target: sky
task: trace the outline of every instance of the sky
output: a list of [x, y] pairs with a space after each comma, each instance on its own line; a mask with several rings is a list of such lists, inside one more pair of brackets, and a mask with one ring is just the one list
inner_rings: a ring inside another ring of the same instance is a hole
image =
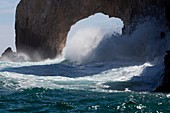
[[15, 50], [15, 15], [16, 7], [20, 0], [0, 0], [0, 54], [2, 54], [4, 50], [8, 47], [12, 47], [12, 48], [15, 52], [16, 48]]

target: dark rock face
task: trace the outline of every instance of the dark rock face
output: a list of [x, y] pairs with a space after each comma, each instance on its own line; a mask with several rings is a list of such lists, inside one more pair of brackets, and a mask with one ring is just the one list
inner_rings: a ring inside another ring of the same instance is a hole
[[[132, 23], [134, 23], [140, 19], [149, 16], [154, 16], [159, 19], [160, 14], [166, 13], [164, 11], [166, 4], [167, 0], [21, 0], [17, 7], [16, 16], [16, 46], [18, 52], [27, 52], [33, 58], [35, 54], [39, 54], [43, 59], [48, 58], [52, 58], [56, 57], [56, 55], [60, 53], [65, 45], [66, 39], [67, 34], [71, 26], [81, 19], [85, 18], [96, 13], [101, 12], [108, 15], [121, 18], [124, 22], [125, 26], [125, 30], [128, 30], [130, 25], [134, 27]], [[166, 10], [169, 11], [169, 9]]]
[[170, 29], [170, 1], [167, 1], [165, 12], [165, 13], [168, 23]]
[[162, 77], [163, 77], [163, 81], [161, 85], [154, 91], [158, 92], [162, 92], [169, 93], [170, 91], [170, 50], [168, 51], [167, 52], [167, 53], [164, 58], [164, 63], [165, 67], [164, 74]]
[[[160, 92], [169, 93], [170, 91], [170, 51], [169, 49], [166, 53], [165, 57], [164, 58], [164, 62], [165, 68], [163, 76], [162, 74], [163, 79], [162, 84], [156, 88], [155, 92]], [[165, 13], [166, 18], [168, 23], [167, 23], [169, 27], [170, 30], [170, 1], [168, 0], [166, 4]]]

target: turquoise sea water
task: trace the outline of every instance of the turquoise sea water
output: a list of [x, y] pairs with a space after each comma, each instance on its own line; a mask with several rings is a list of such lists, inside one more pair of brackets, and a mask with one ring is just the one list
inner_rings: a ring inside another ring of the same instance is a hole
[[0, 62], [1, 71], [0, 69], [0, 113], [8, 113], [12, 112], [16, 113], [29, 112], [38, 113], [36, 112], [53, 113], [170, 113], [170, 95], [166, 94], [152, 93], [153, 84], [146, 81], [145, 77], [140, 78], [139, 76], [134, 77], [134, 73], [135, 74], [141, 73], [140, 69], [145, 69], [149, 67], [152, 71], [158, 67], [153, 67], [147, 64], [137, 65], [133, 66], [121, 67], [117, 64], [105, 64], [103, 63], [78, 66], [70, 64], [65, 63], [60, 61], [43, 61], [45, 62], [34, 63], [28, 62], [22, 63]]
[[154, 113], [169, 113], [170, 111], [170, 98], [169, 96], [164, 94], [148, 93], [123, 92], [106, 93], [96, 92], [81, 90], [69, 90], [63, 89], [57, 90], [53, 90], [41, 88], [29, 88], [31, 89], [26, 89], [22, 91], [7, 91], [9, 90], [4, 91], [4, 89], [1, 89], [0, 102], [0, 110], [2, 113], [7, 112], [44, 112], [65, 113], [87, 113], [89, 112], [94, 113], [98, 112], [99, 113]]

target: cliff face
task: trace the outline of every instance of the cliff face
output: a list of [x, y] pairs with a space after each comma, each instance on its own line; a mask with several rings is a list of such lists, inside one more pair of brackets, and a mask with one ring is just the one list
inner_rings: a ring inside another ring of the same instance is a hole
[[124, 22], [126, 29], [132, 23], [137, 21], [137, 20], [146, 16], [155, 16], [159, 18], [160, 13], [164, 13], [162, 9], [165, 9], [166, 4], [167, 0], [21, 0], [17, 7], [16, 18], [16, 43], [17, 51], [23, 51], [27, 52], [30, 56], [34, 57], [34, 55], [38, 53], [43, 58], [41, 59], [48, 58], [53, 58], [62, 51], [66, 41], [66, 37], [69, 30], [71, 26], [81, 19], [85, 18], [98, 12], [101, 12], [108, 15], [121, 18]]
[[168, 21], [168, 25], [170, 26], [170, 1], [167, 1], [165, 10], [165, 14]]
[[162, 77], [163, 80], [161, 85], [156, 88], [155, 92], [162, 92], [169, 93], [170, 91], [170, 50], [168, 51], [167, 52], [167, 53], [164, 58], [164, 62], [165, 68], [164, 73]]

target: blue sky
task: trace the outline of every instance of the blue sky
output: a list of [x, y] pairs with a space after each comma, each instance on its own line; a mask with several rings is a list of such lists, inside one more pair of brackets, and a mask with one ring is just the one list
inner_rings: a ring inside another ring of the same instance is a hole
[[15, 49], [15, 31], [14, 27], [15, 23], [15, 15], [16, 7], [20, 0], [0, 0], [0, 54], [8, 47], [12, 47], [13, 49], [14, 51]]

